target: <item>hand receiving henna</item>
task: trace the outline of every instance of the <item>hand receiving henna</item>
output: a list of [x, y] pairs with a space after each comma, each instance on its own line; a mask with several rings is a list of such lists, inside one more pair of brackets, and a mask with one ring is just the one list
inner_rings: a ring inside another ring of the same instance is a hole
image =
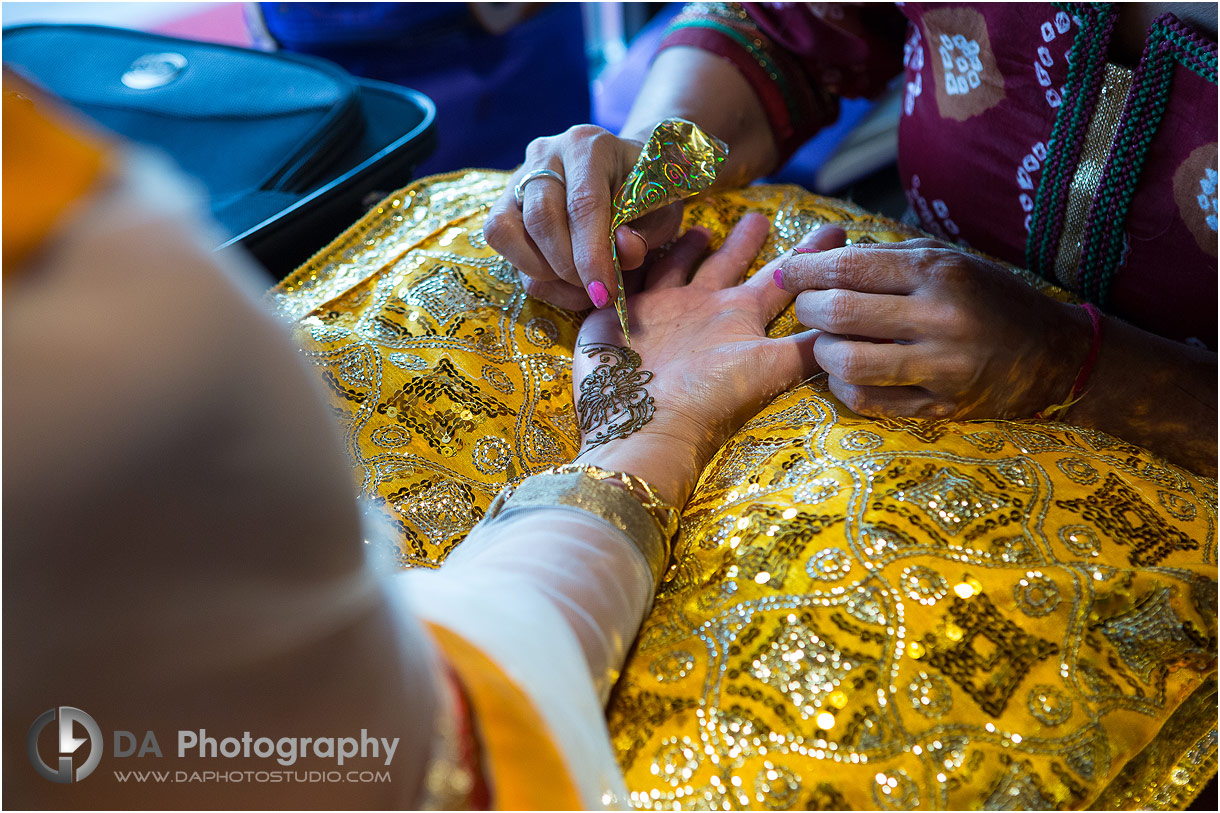
[[824, 331], [815, 344], [815, 358], [829, 376], [830, 390], [849, 407], [862, 415], [949, 418], [1026, 418], [1066, 398], [1090, 345], [1091, 326], [1087, 313], [1044, 296], [999, 265], [926, 238], [891, 244], [859, 245], [795, 257], [782, 274], [783, 288], [798, 293], [794, 312], [804, 325]]
[[574, 357], [573, 376], [583, 437], [581, 460], [615, 454], [629, 444], [646, 443], [649, 455], [670, 468], [665, 474], [651, 477], [683, 500], [705, 464], [732, 433], [770, 399], [818, 371], [812, 355], [813, 331], [774, 340], [765, 335], [766, 326], [792, 298], [773, 284], [774, 269], [792, 255], [784, 255], [743, 283], [737, 284], [767, 237], [769, 222], [760, 215], [746, 215], [718, 251], [699, 263], [708, 238], [701, 230], [688, 233], [648, 270], [645, 290], [628, 299], [632, 346], [627, 349], [613, 309], [592, 312], [581, 328]]

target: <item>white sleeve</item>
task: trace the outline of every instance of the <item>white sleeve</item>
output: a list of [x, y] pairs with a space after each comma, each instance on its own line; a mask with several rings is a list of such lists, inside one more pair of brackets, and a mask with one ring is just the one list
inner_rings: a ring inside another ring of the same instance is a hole
[[458, 633], [495, 661], [530, 697], [560, 746], [587, 807], [627, 806], [626, 791], [611, 744], [604, 716], [605, 702], [653, 596], [653, 578], [647, 562], [626, 534], [592, 513], [569, 507], [533, 507], [507, 512], [477, 526], [438, 571], [408, 571], [398, 575], [402, 594], [417, 614]]

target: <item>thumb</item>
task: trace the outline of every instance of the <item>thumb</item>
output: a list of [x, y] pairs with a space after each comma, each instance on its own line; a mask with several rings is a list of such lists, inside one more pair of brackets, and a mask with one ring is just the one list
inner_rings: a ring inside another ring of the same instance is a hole
[[642, 265], [648, 251], [669, 242], [676, 237], [681, 225], [683, 210], [682, 202], [678, 201], [621, 226], [615, 232], [615, 243], [621, 265], [624, 270], [636, 269]]

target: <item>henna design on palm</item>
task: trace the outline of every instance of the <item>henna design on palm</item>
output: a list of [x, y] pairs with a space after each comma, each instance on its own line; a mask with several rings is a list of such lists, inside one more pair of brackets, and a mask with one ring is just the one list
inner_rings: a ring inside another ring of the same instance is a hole
[[581, 382], [578, 409], [579, 428], [586, 436], [586, 442], [591, 448], [617, 439], [624, 438], [638, 430], [652, 418], [655, 411], [654, 400], [644, 387], [654, 377], [651, 371], [639, 369], [642, 362], [640, 355], [629, 348], [606, 344], [589, 344], [579, 346], [591, 358], [596, 358], [598, 365]]

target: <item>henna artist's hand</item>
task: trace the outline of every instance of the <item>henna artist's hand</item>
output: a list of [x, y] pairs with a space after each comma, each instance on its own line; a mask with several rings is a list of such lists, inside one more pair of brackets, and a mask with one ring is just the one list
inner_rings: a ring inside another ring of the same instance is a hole
[[1091, 344], [1090, 316], [1078, 308], [1047, 298], [998, 265], [929, 239], [890, 244], [858, 245], [793, 258], [782, 275], [784, 288], [798, 293], [794, 312], [804, 325], [823, 331], [815, 345], [815, 359], [828, 374], [831, 392], [861, 415], [945, 418], [1025, 418], [1066, 399]]
[[[612, 198], [629, 173], [643, 146], [642, 142], [621, 138], [593, 125], [577, 125], [561, 135], [536, 139], [528, 146], [524, 163], [512, 176], [503, 195], [494, 204], [483, 226], [488, 244], [522, 271], [527, 293], [568, 309], [602, 308], [613, 301], [617, 285], [609, 241]], [[682, 206], [678, 202], [618, 228], [614, 237], [622, 269], [631, 270], [640, 267], [650, 246], [659, 246], [675, 237], [681, 222]], [[529, 172], [548, 168], [564, 178], [563, 184], [548, 176], [528, 182], [517, 205], [515, 187]]]
[[[764, 216], [746, 215], [717, 252], [699, 262], [708, 241], [705, 233], [695, 230], [682, 237], [667, 255], [648, 268], [645, 290], [628, 299], [632, 346], [627, 349], [613, 309], [592, 312], [581, 328], [574, 353], [573, 377], [583, 442], [580, 460], [616, 468], [615, 458], [626, 456], [651, 471], [630, 470], [654, 483], [674, 502], [682, 504], [706, 463], [731, 434], [776, 395], [817, 372], [812, 353], [814, 331], [774, 340], [765, 335], [766, 325], [791, 301], [792, 295], [774, 286], [774, 269], [792, 256], [785, 254], [744, 283], [738, 283], [765, 240], [770, 225]], [[842, 231], [829, 230], [817, 239], [842, 241]], [[641, 448], [647, 460], [638, 462]]]

